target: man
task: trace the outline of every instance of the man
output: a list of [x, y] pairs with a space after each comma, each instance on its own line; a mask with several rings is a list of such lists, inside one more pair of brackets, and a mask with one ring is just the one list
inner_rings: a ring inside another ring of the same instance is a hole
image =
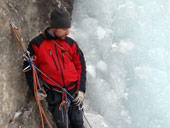
[[[84, 57], [82, 52], [75, 41], [67, 36], [69, 33], [69, 29], [71, 25], [70, 15], [62, 9], [57, 8], [51, 12], [51, 22], [50, 27], [46, 29], [44, 33], [38, 36], [31, 41], [28, 47], [28, 51], [30, 52], [30, 56], [35, 59], [33, 61], [38, 68], [51, 79], [61, 86], [63, 88], [67, 90], [71, 95], [75, 97], [73, 101], [69, 95], [68, 97], [71, 101], [70, 107], [68, 109], [69, 124], [71, 128], [84, 128], [83, 123], [83, 117], [82, 112], [78, 109], [83, 103], [85, 90], [86, 76], [86, 67]], [[60, 88], [41, 73], [39, 75], [46, 86], [44, 87], [46, 91], [47, 95], [48, 108], [51, 112], [53, 116], [53, 120], [54, 120], [58, 128], [66, 128], [67, 123], [66, 122], [66, 112], [59, 110], [62, 100], [62, 89]], [[33, 82], [32, 71], [25, 72], [26, 78], [31, 90], [33, 91]], [[44, 95], [39, 90], [39, 98], [41, 99]], [[24, 67], [27, 67], [29, 64], [25, 60]], [[45, 87], [50, 87], [50, 89]]]

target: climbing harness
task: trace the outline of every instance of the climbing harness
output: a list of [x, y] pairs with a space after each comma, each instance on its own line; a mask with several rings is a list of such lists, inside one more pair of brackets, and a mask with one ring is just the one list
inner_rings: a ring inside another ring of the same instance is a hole
[[[35, 66], [34, 62], [33, 62], [36, 58], [30, 56], [30, 54], [25, 47], [23, 42], [23, 38], [20, 34], [18, 29], [12, 22], [11, 24], [12, 30], [15, 35], [16, 38], [21, 45], [23, 49], [23, 56], [26, 61], [29, 62], [29, 66], [28, 66], [24, 69], [24, 73], [25, 72], [32, 69], [33, 75], [34, 94], [35, 96], [36, 102], [38, 106], [41, 118], [42, 128], [44, 128], [44, 117], [47, 123], [50, 128], [53, 128], [49, 121], [48, 120], [45, 114], [41, 104], [38, 95], [38, 93], [37, 84], [39, 88], [41, 91], [41, 87], [38, 75], [37, 71], [38, 72], [40, 73], [52, 82], [58, 87], [61, 89], [62, 93], [62, 101], [59, 107], [59, 110], [61, 110], [63, 114], [63, 109], [65, 109], [66, 115], [67, 128], [69, 128], [68, 123], [69, 119], [68, 118], [68, 109], [70, 105], [71, 101], [69, 100], [67, 96], [70, 96], [72, 100], [73, 99], [75, 98], [67, 92], [65, 88], [63, 88], [58, 84], [41, 71], [40, 69]], [[83, 116], [87, 122], [90, 128], [92, 128], [85, 115], [82, 108], [79, 107], [81, 112], [83, 113]], [[50, 87], [46, 84], [45, 86], [48, 88], [50, 88], [51, 90], [55, 90], [54, 89]], [[71, 56], [68, 54], [66, 55], [72, 60]], [[52, 42], [55, 43], [57, 45], [58, 45], [57, 42]], [[64, 121], [64, 117], [63, 120], [61, 121]], [[60, 47], [61, 49], [63, 48], [61, 47]]]

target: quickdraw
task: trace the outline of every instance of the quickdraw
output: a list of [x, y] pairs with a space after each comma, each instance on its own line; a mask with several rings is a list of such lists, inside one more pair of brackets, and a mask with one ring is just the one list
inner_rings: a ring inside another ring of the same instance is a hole
[[[48, 126], [51, 128], [53, 128], [49, 121], [48, 120], [41, 105], [38, 95], [37, 85], [38, 85], [40, 90], [41, 90], [41, 88], [37, 72], [41, 73], [43, 75], [52, 82], [58, 87], [61, 89], [63, 94], [62, 95], [62, 102], [60, 106], [60, 109], [64, 108], [66, 112], [67, 120], [67, 128], [69, 127], [68, 124], [68, 108], [70, 105], [70, 101], [67, 97], [67, 95], [71, 97], [71, 99], [74, 99], [74, 97], [67, 92], [66, 89], [63, 88], [58, 84], [50, 78], [45, 74], [38, 68], [35, 66], [34, 61], [33, 63], [34, 58], [31, 58], [30, 55], [29, 50], [28, 52], [24, 45], [23, 41], [23, 37], [21, 36], [17, 27], [12, 23], [11, 24], [12, 30], [15, 35], [15, 36], [17, 40], [21, 45], [23, 49], [24, 54], [23, 55], [25, 59], [29, 62], [29, 66], [24, 69], [24, 73], [25, 72], [28, 70], [32, 69], [33, 73], [33, 79], [34, 91], [35, 97], [39, 110], [41, 118], [42, 128], [44, 128], [44, 117], [47, 122]], [[82, 108], [80, 108], [80, 109], [83, 114], [83, 116], [85, 119], [90, 128], [92, 128], [85, 115]]]
[[[39, 110], [41, 118], [42, 128], [44, 128], [44, 117], [45, 119], [46, 120], [49, 127], [52, 128], [53, 128], [49, 121], [48, 120], [41, 105], [38, 95], [37, 85], [40, 87], [40, 86], [38, 79], [38, 77], [34, 63], [33, 63], [31, 58], [30, 55], [30, 54], [27, 50], [23, 44], [23, 39], [19, 32], [17, 27], [12, 23], [11, 24], [12, 30], [15, 35], [15, 36], [17, 40], [21, 45], [23, 49], [24, 53], [24, 58], [27, 59], [27, 62], [28, 60], [30, 65], [25, 69], [32, 68], [33, 72], [33, 77], [34, 93], [35, 97], [37, 105], [38, 105]], [[38, 81], [38, 84], [37, 82], [37, 81]]]
[[62, 113], [62, 122], [64, 122], [64, 116], [63, 107], [65, 109], [66, 115], [66, 120], [67, 128], [69, 128], [68, 123], [69, 125], [68, 120], [69, 122], [68, 115], [68, 109], [70, 105], [70, 100], [66, 97], [68, 96], [64, 94], [66, 93], [62, 93], [62, 101], [59, 107], [59, 109]]

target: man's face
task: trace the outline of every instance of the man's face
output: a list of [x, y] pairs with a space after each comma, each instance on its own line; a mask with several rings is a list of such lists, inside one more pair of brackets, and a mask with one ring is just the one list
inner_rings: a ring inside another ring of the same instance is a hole
[[57, 28], [59, 29], [54, 29], [54, 35], [58, 37], [60, 38], [58, 39], [64, 40], [65, 39], [68, 34], [69, 36], [69, 28]]

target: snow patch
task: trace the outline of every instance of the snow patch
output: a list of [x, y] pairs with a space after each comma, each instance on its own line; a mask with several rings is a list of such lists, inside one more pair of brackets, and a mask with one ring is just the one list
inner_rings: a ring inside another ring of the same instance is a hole
[[[108, 126], [105, 122], [102, 116], [98, 114], [89, 113], [85, 113], [91, 126], [95, 128], [110, 128]], [[85, 127], [88, 128], [89, 127], [86, 121], [84, 121], [85, 123]]]
[[14, 119], [18, 118], [22, 113], [23, 112], [19, 111], [14, 114]]
[[141, 79], [146, 79], [149, 72], [150, 74], [151, 70], [150, 66], [146, 65], [142, 65], [138, 67], [135, 67], [134, 71], [135, 71], [136, 76], [137, 76]]
[[134, 50], [134, 44], [129, 40], [122, 40], [118, 43], [120, 44], [114, 43], [112, 45], [112, 49], [118, 52], [125, 53], [126, 53], [132, 50], [133, 48]]
[[107, 70], [107, 64], [102, 60], [101, 60], [97, 62], [97, 66], [96, 66], [98, 70], [102, 72], [106, 72]]
[[91, 65], [88, 65], [87, 68], [87, 73], [94, 78], [96, 78], [96, 74], [95, 67]]
[[106, 33], [106, 32], [103, 28], [99, 26], [97, 29], [97, 35], [99, 40], [103, 39]]

